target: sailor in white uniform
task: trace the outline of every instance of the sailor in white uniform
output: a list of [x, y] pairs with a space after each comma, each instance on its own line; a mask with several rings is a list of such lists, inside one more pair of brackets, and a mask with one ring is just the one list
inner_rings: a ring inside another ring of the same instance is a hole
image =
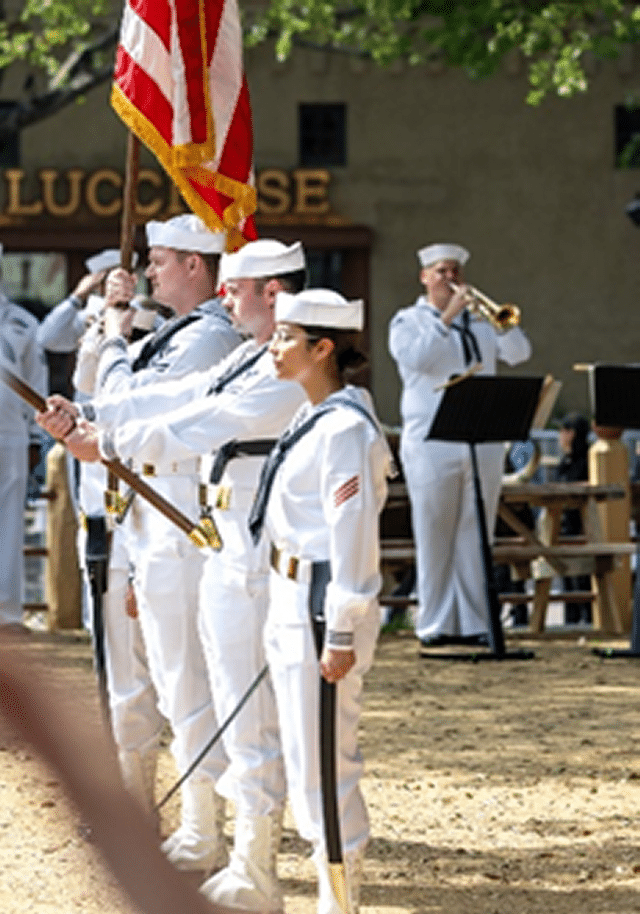
[[[226, 720], [265, 665], [263, 630], [267, 607], [268, 549], [264, 543], [254, 546], [246, 524], [264, 456], [305, 398], [300, 385], [278, 381], [266, 346], [274, 328], [273, 312], [276, 292], [285, 288], [295, 292], [305, 284], [305, 254], [299, 243], [288, 246], [270, 239], [260, 239], [223, 258], [221, 269], [234, 319], [250, 338], [214, 369], [176, 381], [132, 391], [122, 411], [108, 396], [95, 404], [94, 417], [100, 432], [101, 454], [161, 463], [193, 459], [195, 455], [214, 453], [203, 480], [203, 509], [212, 513], [224, 546], [219, 553], [208, 550], [200, 590], [200, 629], [218, 721]], [[282, 910], [282, 893], [276, 875], [276, 856], [280, 838], [285, 792], [284, 772], [272, 686], [267, 678], [260, 685], [222, 737], [231, 765], [216, 787], [236, 805], [234, 846], [229, 865], [203, 884], [203, 893], [220, 904], [273, 914]], [[81, 434], [78, 430], [66, 440], [73, 450]]]
[[[353, 347], [355, 332], [363, 327], [363, 302], [349, 302], [332, 290], [311, 289], [294, 296], [281, 292], [276, 299], [277, 330], [270, 347], [278, 375], [283, 381], [297, 380], [308, 397], [267, 461], [250, 521], [252, 535], [270, 540], [270, 597], [266, 633], [266, 647], [277, 699], [290, 803], [300, 834], [312, 843], [319, 880], [319, 914], [338, 914], [343, 910], [330, 879], [322, 809], [319, 706], [320, 676], [336, 686], [337, 804], [351, 911], [357, 912], [362, 859], [369, 834], [369, 821], [359, 784], [363, 765], [356, 739], [361, 710], [363, 677], [371, 664], [379, 628], [377, 596], [381, 584], [378, 527], [392, 465], [391, 455], [367, 390], [344, 384], [343, 371], [362, 359]], [[314, 604], [323, 621], [315, 631], [309, 616]]]
[[[147, 387], [211, 367], [239, 345], [241, 338], [216, 294], [217, 264], [226, 239], [223, 233], [210, 231], [195, 215], [185, 214], [163, 222], [148, 222], [149, 263], [145, 272], [157, 301], [174, 309], [176, 316], [144, 340], [133, 360], [123, 331], [132, 315], [111, 305], [132, 300], [137, 277], [120, 269], [109, 274], [106, 285], [105, 336], [97, 369], [98, 399], [84, 406], [89, 409], [107, 395], [117, 424], [133, 391], [145, 400]], [[133, 583], [150, 676], [158, 695], [160, 711], [170, 722], [174, 738], [172, 748], [178, 770], [183, 773], [217, 728], [197, 624], [198, 592], [204, 558], [200, 550], [151, 505], [135, 497], [125, 522], [128, 526], [127, 548], [133, 568]], [[207, 875], [227, 862], [223, 832], [224, 806], [214, 786], [229, 764], [222, 745], [217, 745], [207, 755], [196, 772], [182, 786], [181, 826], [162, 845], [170, 860], [181, 869]], [[145, 476], [157, 491], [187, 514], [198, 514], [199, 459], [192, 454], [188, 459], [149, 462], [134, 455], [133, 471]], [[151, 761], [155, 757], [155, 739], [148, 746]], [[143, 752], [139, 764], [149, 768]]]
[[[104, 665], [110, 724], [124, 784], [151, 818], [155, 819], [155, 777], [159, 748], [165, 721], [158, 708], [158, 697], [151, 677], [139, 619], [135, 607], [135, 595], [131, 584], [136, 543], [135, 531], [125, 513], [106, 512], [105, 499], [109, 479], [103, 464], [80, 462], [79, 500], [83, 518], [80, 532], [81, 554], [88, 579], [91, 569], [92, 551], [100, 549], [100, 537], [107, 537], [108, 547], [106, 580], [99, 607], [92, 604], [91, 621], [97, 650], [101, 630], [104, 644]], [[90, 324], [80, 341], [73, 378], [77, 402], [87, 402], [95, 394], [97, 369], [103, 337], [102, 316], [104, 301], [97, 320]], [[139, 309], [134, 313], [132, 333], [135, 329], [151, 331], [159, 321], [155, 311]], [[128, 346], [134, 356], [140, 347]], [[93, 578], [99, 586], [100, 580], [95, 569]], [[89, 551], [89, 563], [85, 559], [85, 548]]]
[[[529, 340], [518, 325], [501, 334], [487, 321], [470, 313], [466, 306], [469, 300], [467, 287], [462, 283], [462, 269], [470, 254], [459, 245], [438, 243], [419, 250], [420, 278], [426, 292], [412, 306], [400, 310], [390, 322], [389, 349], [396, 362], [403, 386], [401, 401], [402, 429], [400, 451], [411, 507], [416, 552], [418, 608], [415, 633], [426, 646], [459, 636], [471, 642], [485, 637], [488, 627], [483, 567], [469, 447], [466, 443], [425, 441], [441, 399], [443, 382], [481, 363], [480, 374], [495, 375], [498, 359], [513, 366], [529, 358], [531, 351]], [[488, 531], [493, 531], [503, 469], [503, 444], [487, 443], [476, 447]]]
[[[56, 353], [76, 353], [76, 362], [73, 375], [74, 399], [78, 402], [86, 401], [93, 394], [95, 385], [95, 373], [94, 358], [88, 358], [88, 344], [95, 339], [101, 339], [100, 319], [104, 306], [103, 287], [107, 272], [120, 264], [121, 258], [119, 249], [105, 249], [86, 259], [85, 264], [87, 272], [79, 281], [71, 294], [53, 308], [38, 326], [38, 341], [45, 350]], [[107, 524], [104, 497], [106, 485], [106, 472], [103, 466], [80, 464], [78, 484], [76, 488], [76, 470], [72, 456], [68, 455], [69, 488], [74, 497], [74, 506], [83, 518], [102, 518], [101, 523]], [[93, 615], [91, 590], [86, 571], [85, 553], [86, 539], [85, 523], [79, 523], [78, 528], [78, 554], [83, 575], [84, 593], [82, 614], [84, 627], [91, 629]], [[77, 350], [83, 340], [82, 358]], [[134, 266], [138, 256], [134, 253]], [[92, 352], [97, 354], [97, 344]]]
[[[33, 410], [5, 384], [0, 384], [0, 514], [2, 521], [0, 534], [0, 626], [21, 626], [23, 617], [23, 556], [25, 529], [25, 504], [31, 447], [39, 452], [43, 434], [33, 420]], [[9, 301], [0, 288], [0, 364], [27, 383], [44, 397], [48, 391], [48, 373], [43, 350], [37, 341], [38, 320], [24, 308]], [[0, 263], [2, 255], [2, 245], [0, 245]]]

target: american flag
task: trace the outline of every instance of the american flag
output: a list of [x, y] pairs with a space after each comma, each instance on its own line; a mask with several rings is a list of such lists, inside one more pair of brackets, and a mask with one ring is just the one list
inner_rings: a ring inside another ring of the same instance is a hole
[[253, 144], [251, 107], [242, 58], [242, 38], [237, 0], [127, 0], [123, 15], [111, 97], [112, 106], [131, 131], [154, 153], [192, 210], [212, 229], [227, 230], [230, 251], [257, 237], [253, 217], [256, 205], [253, 169]]

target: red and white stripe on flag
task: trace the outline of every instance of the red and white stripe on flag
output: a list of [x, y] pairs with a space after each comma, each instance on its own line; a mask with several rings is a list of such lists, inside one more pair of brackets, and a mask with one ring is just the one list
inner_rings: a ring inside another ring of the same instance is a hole
[[131, 131], [155, 154], [192, 210], [212, 229], [227, 229], [231, 250], [256, 237], [253, 215], [257, 203], [253, 172], [253, 142], [250, 100], [242, 63], [242, 38], [237, 0], [126, 0], [111, 95], [112, 106]]

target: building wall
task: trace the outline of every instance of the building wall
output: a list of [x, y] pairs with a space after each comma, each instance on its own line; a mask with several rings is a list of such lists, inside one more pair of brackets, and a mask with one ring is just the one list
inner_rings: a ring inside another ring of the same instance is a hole
[[639, 349], [637, 303], [640, 233], [624, 214], [624, 207], [640, 186], [640, 175], [634, 170], [618, 171], [613, 168], [613, 109], [637, 86], [638, 66], [629, 59], [594, 70], [588, 94], [569, 100], [550, 98], [536, 109], [525, 104], [526, 76], [516, 59], [499, 76], [473, 83], [460, 71], [437, 71], [399, 66], [384, 70], [343, 55], [300, 50], [284, 65], [273, 64], [270, 49], [264, 47], [247, 53], [247, 69], [253, 96], [257, 163], [295, 164], [297, 103], [304, 101], [348, 102], [348, 167], [333, 170], [332, 201], [335, 211], [375, 230], [371, 261], [371, 302], [373, 387], [381, 415], [389, 422], [397, 422], [398, 385], [395, 367], [387, 352], [387, 324], [396, 309], [413, 301], [419, 291], [416, 249], [435, 240], [455, 240], [472, 251], [466, 278], [499, 302], [516, 302], [522, 310], [522, 324], [532, 338], [534, 357], [520, 372], [552, 374], [564, 382], [558, 408], [587, 408], [585, 375], [572, 370], [575, 362], [636, 361]]
[[[460, 71], [398, 65], [386, 70], [347, 55], [298, 49], [285, 64], [276, 63], [271, 45], [247, 51], [245, 61], [252, 96], [256, 169], [298, 167], [297, 113], [300, 102], [345, 102], [347, 106], [347, 166], [329, 169], [331, 215], [373, 230], [369, 290], [372, 387], [382, 419], [397, 424], [399, 388], [395, 367], [387, 352], [387, 325], [395, 310], [413, 301], [419, 292], [416, 249], [436, 240], [455, 240], [471, 249], [466, 278], [496, 300], [518, 303], [535, 355], [519, 372], [556, 375], [564, 384], [558, 409], [587, 408], [585, 375], [572, 370], [574, 363], [600, 361], [626, 362], [638, 360], [637, 308], [640, 232], [624, 215], [624, 207], [640, 188], [640, 176], [635, 170], [619, 171], [613, 165], [613, 109], [637, 87], [637, 61], [631, 58], [593, 70], [588, 94], [568, 101], [552, 97], [536, 109], [525, 105], [526, 78], [519, 60], [513, 57], [496, 77], [473, 83]], [[24, 194], [34, 193], [38, 168], [124, 169], [125, 131], [108, 104], [109, 86], [103, 85], [52, 118], [23, 131], [21, 168], [26, 172]], [[38, 229], [38, 219], [6, 219], [6, 183], [0, 174], [0, 237], [15, 237]], [[277, 234], [277, 226], [262, 223], [261, 234]], [[297, 230], [295, 215], [287, 220], [288, 232]], [[142, 164], [155, 165], [154, 159], [143, 152]]]

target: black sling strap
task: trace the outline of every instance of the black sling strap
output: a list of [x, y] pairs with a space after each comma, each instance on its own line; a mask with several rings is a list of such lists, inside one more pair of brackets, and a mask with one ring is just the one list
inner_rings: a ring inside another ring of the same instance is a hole
[[176, 333], [196, 320], [200, 320], [203, 316], [202, 312], [192, 312], [168, 322], [159, 328], [143, 345], [138, 355], [133, 361], [131, 366], [133, 371], [136, 372], [146, 368], [153, 357], [164, 348]]

